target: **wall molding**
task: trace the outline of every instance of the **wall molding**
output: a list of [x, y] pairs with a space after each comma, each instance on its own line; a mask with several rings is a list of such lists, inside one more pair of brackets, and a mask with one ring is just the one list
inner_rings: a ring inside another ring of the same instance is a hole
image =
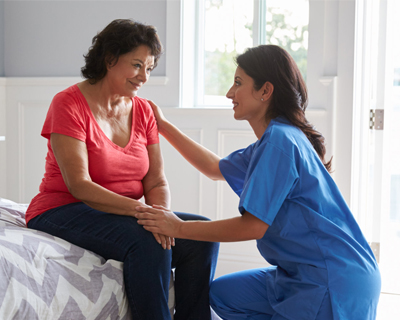
[[[252, 130], [218, 130], [218, 155], [222, 157], [228, 154], [226, 147], [228, 138], [234, 139], [237, 137], [241, 137], [248, 136], [252, 138], [255, 138], [254, 134]], [[227, 184], [221, 181], [217, 181], [217, 194], [216, 215], [217, 219], [224, 219], [229, 217], [224, 216], [224, 188], [231, 188]]]
[[[0, 80], [0, 85], [7, 86], [5, 87], [14, 86], [60, 86], [67, 87], [79, 82], [83, 81], [84, 79], [80, 77], [2, 77]], [[164, 76], [154, 76], [150, 77], [145, 86], [165, 86], [168, 82], [168, 77]]]
[[[196, 211], [200, 214], [202, 213], [203, 207], [202, 203], [203, 201], [203, 197], [204, 175], [197, 171], [198, 179], [198, 211]], [[188, 136], [192, 138], [193, 138], [193, 136], [197, 134], [199, 138], [199, 139], [198, 143], [202, 145], [204, 144], [203, 137], [203, 130], [204, 129], [201, 128], [197, 129], [182, 129], [182, 132]]]
[[232, 253], [220, 252], [219, 254], [219, 258], [217, 258], [221, 261], [233, 262], [237, 263], [238, 262], [249, 264], [260, 264], [261, 267], [265, 267], [269, 266], [268, 262], [258, 253], [256, 255], [254, 254], [245, 254], [241, 252], [236, 254]]

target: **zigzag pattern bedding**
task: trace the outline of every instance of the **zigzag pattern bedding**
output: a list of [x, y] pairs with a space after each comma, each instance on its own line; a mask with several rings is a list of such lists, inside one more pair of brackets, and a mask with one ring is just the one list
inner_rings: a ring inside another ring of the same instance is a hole
[[[131, 319], [127, 301], [125, 296], [122, 272], [122, 263], [112, 260], [105, 261], [102, 257], [57, 238], [42, 232], [26, 228], [24, 216], [27, 205], [21, 205], [5, 199], [0, 198], [0, 320], [43, 320], [47, 319], [54, 320], [117, 320]], [[170, 291], [170, 297], [174, 289], [171, 284]]]

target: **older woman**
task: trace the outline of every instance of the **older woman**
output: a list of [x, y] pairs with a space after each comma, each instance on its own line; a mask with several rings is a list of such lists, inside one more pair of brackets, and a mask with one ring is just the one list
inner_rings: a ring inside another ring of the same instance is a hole
[[[171, 267], [176, 269], [175, 289], [176, 301], [175, 319], [210, 319], [209, 299], [208, 292], [214, 274], [219, 244], [175, 239], [156, 233], [150, 233], [137, 224], [135, 208], [140, 204], [139, 200], [143, 195], [148, 206], [156, 204], [169, 207], [169, 189], [163, 170], [163, 163], [159, 145], [158, 131], [153, 113], [147, 101], [137, 96], [137, 92], [148, 79], [162, 52], [162, 46], [154, 27], [128, 20], [115, 20], [93, 38], [93, 44], [85, 58], [82, 74], [86, 80], [66, 89], [55, 96], [50, 106], [41, 135], [48, 139], [48, 153], [46, 159], [46, 171], [40, 187], [40, 192], [31, 202], [26, 215], [28, 227], [46, 232], [94, 252], [105, 258], [124, 262], [124, 278], [126, 292], [134, 319], [170, 319], [168, 307], [168, 288]], [[206, 220], [202, 217], [185, 214], [177, 214], [184, 220]]]

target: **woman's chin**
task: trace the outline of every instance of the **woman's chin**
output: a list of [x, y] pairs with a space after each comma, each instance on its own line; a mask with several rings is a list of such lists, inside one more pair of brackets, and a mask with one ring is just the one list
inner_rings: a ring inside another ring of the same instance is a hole
[[233, 116], [235, 120], [243, 120], [240, 116], [240, 114], [234, 110], [234, 115]]
[[133, 98], [137, 96], [138, 92], [138, 90], [133, 90], [135, 91], [129, 91], [129, 93], [127, 93], [127, 95], [129, 98]]

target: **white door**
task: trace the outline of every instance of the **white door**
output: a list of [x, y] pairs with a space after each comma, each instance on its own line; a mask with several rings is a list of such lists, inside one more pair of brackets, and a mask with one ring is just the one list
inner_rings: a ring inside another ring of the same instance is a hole
[[357, 47], [356, 94], [355, 130], [354, 177], [352, 205], [361, 226], [378, 258], [382, 277], [382, 293], [388, 293], [394, 295], [400, 295], [400, 134], [400, 22], [398, 18], [400, 11], [400, 1], [394, 0], [362, 1], [358, 3], [359, 22]]
[[400, 2], [395, 0], [391, 0], [386, 2], [381, 6], [383, 11], [381, 15], [382, 23], [380, 24], [383, 30], [380, 34], [382, 38], [382, 50], [381, 54], [384, 61], [381, 66], [381, 70], [377, 78], [378, 82], [377, 87], [378, 96], [377, 102], [382, 105], [385, 113], [384, 120], [384, 129], [380, 139], [382, 144], [382, 154], [375, 157], [381, 157], [381, 160], [376, 163], [381, 165], [382, 169], [380, 204], [381, 215], [380, 219], [381, 223], [380, 242], [380, 265], [383, 283], [382, 291], [389, 293], [400, 294], [400, 275], [399, 271], [400, 263], [400, 21], [398, 18], [400, 11]]

